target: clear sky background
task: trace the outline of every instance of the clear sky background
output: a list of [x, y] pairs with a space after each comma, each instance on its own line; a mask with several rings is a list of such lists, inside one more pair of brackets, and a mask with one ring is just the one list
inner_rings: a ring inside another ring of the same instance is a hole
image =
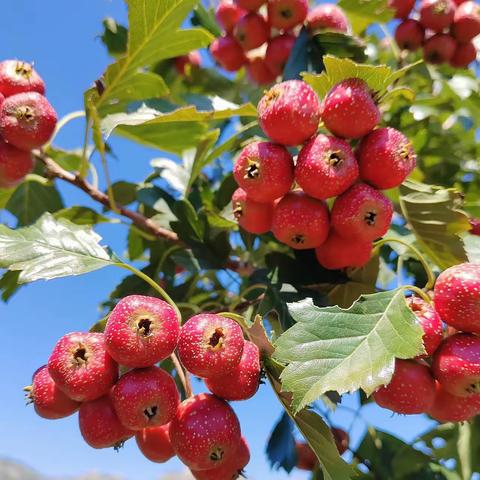
[[[113, 450], [93, 450], [84, 444], [78, 431], [76, 415], [61, 421], [48, 421], [38, 418], [32, 409], [24, 406], [22, 387], [30, 383], [32, 372], [45, 363], [54, 344], [63, 335], [71, 331], [86, 330], [99, 318], [98, 305], [125, 274], [111, 268], [80, 277], [33, 284], [22, 289], [7, 305], [0, 304], [0, 342], [0, 457], [9, 457], [25, 463], [48, 475], [74, 475], [94, 471], [121, 475], [130, 480], [157, 480], [167, 473], [184, 471], [184, 467], [176, 460], [164, 465], [150, 463], [137, 451], [135, 442], [128, 442], [123, 450], [116, 454]], [[82, 96], [93, 80], [99, 77], [110, 60], [99, 38], [102, 30], [101, 20], [109, 15], [126, 24], [126, 8], [122, 0], [98, 0], [78, 1], [50, 0], [43, 2], [28, 0], [2, 0], [0, 19], [0, 59], [17, 58], [34, 62], [47, 84], [47, 96], [61, 116], [83, 108]], [[286, 479], [286, 475], [271, 471], [264, 454], [266, 440], [281, 411], [269, 388], [265, 384], [253, 400], [233, 405], [240, 417], [243, 431], [251, 446], [252, 460], [248, 470], [249, 478], [260, 480]], [[111, 143], [118, 159], [109, 161], [113, 179], [142, 180], [149, 172], [149, 160], [162, 155], [157, 151], [140, 148], [126, 141], [116, 139]], [[389, 411], [370, 406], [365, 409], [364, 415], [371, 423], [388, 431], [397, 432], [404, 440], [410, 440], [433, 424], [420, 416], [408, 417], [393, 416]], [[121, 255], [126, 244], [127, 229], [116, 225], [96, 228], [106, 243]], [[66, 149], [81, 146], [83, 125], [81, 120], [65, 128], [56, 143]], [[61, 191], [69, 206], [79, 203], [94, 206], [84, 194], [62, 184]], [[333, 415], [333, 423], [348, 428], [352, 418], [350, 413], [341, 410]], [[365, 423], [358, 419], [352, 432], [355, 443], [365, 429]], [[308, 476], [295, 471], [291, 478], [302, 480]], [[2, 212], [0, 222], [11, 223], [12, 219]], [[354, 399], [346, 398], [345, 405], [354, 406]]]

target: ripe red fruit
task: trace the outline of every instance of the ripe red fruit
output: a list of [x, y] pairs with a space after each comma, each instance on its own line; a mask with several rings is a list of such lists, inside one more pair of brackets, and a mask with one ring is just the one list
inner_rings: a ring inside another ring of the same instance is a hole
[[296, 442], [295, 447], [296, 448], [297, 462], [296, 467], [299, 469], [309, 471], [313, 471], [317, 468], [318, 464], [318, 460], [314, 452], [308, 444], [301, 442]]
[[440, 422], [462, 422], [470, 420], [474, 416], [480, 412], [480, 395], [476, 395], [468, 397], [461, 397], [455, 396], [445, 390], [438, 381], [436, 383], [436, 392], [434, 404], [432, 406], [427, 412], [431, 417]]
[[160, 463], [166, 462], [172, 458], [175, 454], [175, 453], [171, 444], [169, 433], [169, 428], [170, 424], [144, 429], [136, 433], [136, 441], [140, 450], [146, 458], [153, 462]]
[[334, 197], [344, 192], [358, 179], [359, 171], [357, 161], [349, 144], [343, 140], [330, 136], [320, 134], [313, 137], [307, 142], [299, 153], [295, 170], [295, 179], [302, 188], [304, 192], [314, 198], [323, 199]]
[[246, 400], [254, 396], [258, 389], [260, 384], [261, 367], [260, 364], [260, 353], [258, 347], [250, 341], [246, 341], [244, 347], [242, 356], [239, 364], [228, 374], [206, 379], [205, 383], [208, 389], [215, 395], [229, 401], [235, 401]]
[[340, 455], [344, 453], [348, 450], [349, 444], [350, 439], [348, 433], [342, 429], [333, 427], [331, 430], [336, 445]]
[[321, 108], [321, 117], [327, 129], [335, 135], [344, 138], [359, 138], [371, 132], [375, 126], [379, 125], [381, 118], [381, 113], [373, 98], [371, 90], [366, 82], [358, 78], [350, 78], [339, 83], [332, 88], [323, 101]]
[[388, 0], [388, 6], [395, 10], [395, 18], [404, 19], [408, 17], [415, 5], [415, 0]]
[[351, 267], [361, 267], [368, 263], [371, 257], [373, 247], [371, 242], [363, 242], [356, 239], [347, 239], [332, 231], [326, 241], [320, 247], [316, 248], [315, 252], [318, 262], [325, 268], [332, 270], [336, 270]]
[[199, 51], [193, 51], [186, 55], [180, 56], [175, 59], [175, 66], [176, 70], [179, 75], [185, 75], [187, 68], [187, 64], [191, 67], [200, 67], [201, 63], [201, 57]]
[[365, 184], [356, 184], [336, 199], [332, 209], [331, 218], [331, 222], [332, 226], [339, 235], [347, 238], [351, 238], [357, 241], [370, 242], [382, 236], [387, 232], [392, 220], [393, 212], [393, 206], [391, 201], [379, 191]]
[[238, 42], [245, 51], [248, 51], [259, 47], [268, 41], [270, 34], [270, 27], [261, 15], [254, 13], [249, 13], [240, 20], [235, 27], [234, 31], [234, 35]]
[[29, 403], [33, 403], [36, 413], [41, 417], [48, 419], [57, 419], [66, 417], [77, 411], [81, 404], [71, 399], [62, 391], [58, 388], [49, 373], [46, 365], [37, 370], [33, 376], [33, 381], [31, 386], [24, 389], [28, 392], [26, 396]]
[[119, 364], [129, 367], [148, 367], [170, 356], [176, 347], [180, 331], [180, 324], [175, 312], [169, 304], [157, 298], [138, 295], [131, 295], [120, 300], [109, 316], [104, 333], [107, 351]]
[[239, 420], [230, 406], [224, 401], [212, 395], [206, 394], [199, 394], [184, 401], [178, 408], [175, 416], [171, 423], [169, 432], [172, 445], [179, 459], [193, 470], [206, 470], [218, 467], [223, 464], [227, 464], [235, 458], [241, 436]]
[[452, 0], [422, 0], [420, 7], [420, 21], [424, 28], [427, 28], [436, 32], [441, 32], [452, 24], [454, 20], [456, 6]]
[[109, 394], [94, 400], [82, 404], [79, 411], [79, 425], [82, 436], [87, 444], [93, 448], [97, 449], [113, 447], [117, 449], [121, 447], [125, 441], [133, 436], [134, 432], [124, 427], [120, 422], [115, 412]]
[[180, 400], [179, 394], [174, 379], [166, 372], [157, 366], [153, 366], [148, 368], [131, 370], [122, 376], [112, 389], [111, 396], [114, 407], [118, 417], [123, 425], [132, 430], [139, 430], [150, 427], [164, 425], [172, 420]]
[[436, 351], [433, 358], [432, 369], [435, 377], [440, 383], [445, 390], [454, 395], [464, 397], [472, 395], [480, 394], [480, 338], [472, 334], [466, 333], [458, 333], [444, 340], [440, 346]]
[[360, 177], [366, 182], [379, 189], [388, 189], [400, 186], [416, 166], [416, 155], [411, 143], [407, 137], [397, 130], [393, 128], [388, 127], [377, 129], [372, 132], [362, 140], [356, 153], [360, 169]]
[[267, 136], [275, 142], [283, 145], [292, 146], [302, 144], [317, 131], [320, 119], [320, 108], [317, 95], [309, 85], [299, 80], [290, 80], [274, 86], [263, 96], [258, 105], [259, 122], [262, 129]]
[[246, 146], [240, 154], [235, 163], [233, 171], [234, 177], [237, 183], [247, 194], [249, 198], [258, 202], [266, 203], [270, 203], [286, 194], [291, 188], [294, 178], [294, 166], [292, 157], [286, 148], [269, 142], [255, 142]]
[[433, 307], [420, 298], [413, 296], [406, 300], [408, 305], [415, 315], [418, 323], [422, 328], [424, 332], [423, 341], [426, 353], [423, 357], [431, 356], [437, 350], [443, 339], [443, 325], [441, 317]]
[[246, 64], [247, 59], [239, 43], [231, 36], [226, 36], [215, 39], [210, 46], [210, 53], [217, 63], [224, 69], [231, 72], [236, 71]]
[[266, 0], [234, 0], [235, 3], [240, 7], [246, 10], [251, 11], [256, 11], [264, 4], [265, 4]]
[[468, 1], [461, 4], [456, 10], [452, 27], [452, 34], [459, 42], [464, 43], [471, 41], [475, 37], [480, 34], [480, 9], [478, 4], [474, 1]]
[[471, 224], [470, 234], [478, 236], [480, 236], [480, 218], [470, 218], [469, 220], [470, 226]]
[[234, 193], [232, 197], [232, 205], [234, 215], [241, 227], [248, 232], [255, 234], [262, 234], [267, 232], [271, 229], [274, 207], [274, 203], [260, 203], [250, 199], [242, 188], [238, 188]]
[[36, 92], [30, 92], [17, 94], [7, 98], [1, 105], [0, 110], [0, 133], [5, 141], [23, 150], [31, 150], [45, 144], [51, 137], [55, 128], [57, 120], [57, 116], [55, 111], [46, 98]]
[[272, 72], [267, 66], [264, 58], [260, 57], [256, 57], [250, 60], [246, 67], [247, 75], [249, 79], [257, 85], [266, 85], [271, 84], [276, 80], [277, 75]]
[[275, 28], [281, 30], [289, 30], [303, 23], [307, 16], [308, 12], [308, 0], [268, 0], [268, 22]]
[[311, 31], [326, 29], [340, 32], [347, 33], [349, 28], [349, 22], [343, 10], [335, 4], [321, 4], [312, 9], [308, 14], [306, 21], [308, 27]]
[[245, 439], [242, 437], [238, 446], [234, 457], [228, 462], [216, 468], [207, 470], [195, 471], [191, 471], [196, 480], [234, 480], [243, 476], [242, 474], [243, 470], [250, 461], [250, 453], [248, 445]]
[[288, 34], [284, 34], [273, 38], [269, 41], [265, 57], [265, 63], [269, 70], [276, 76], [282, 75], [296, 40], [295, 36]]
[[424, 45], [424, 60], [432, 64], [440, 64], [448, 62], [454, 55], [456, 48], [456, 42], [449, 34], [437, 34], [427, 39]]
[[237, 367], [241, 360], [245, 342], [241, 328], [236, 322], [228, 318], [213, 314], [200, 314], [192, 317], [183, 325], [178, 346], [178, 353], [183, 364], [188, 371], [195, 375], [205, 378], [223, 375], [232, 371]]
[[107, 393], [118, 378], [118, 365], [110, 356], [106, 350], [103, 333], [88, 333], [74, 332], [63, 336], [57, 343], [48, 361], [48, 369], [51, 376], [59, 388], [71, 398], [78, 401], [89, 401], [101, 397]]
[[34, 164], [34, 160], [30, 152], [26, 152], [6, 143], [0, 139], [0, 188], [10, 188], [16, 186], [23, 180], [25, 176], [33, 170]]
[[458, 6], [462, 4], [468, 0], [454, 0], [454, 3]]
[[6, 97], [20, 93], [29, 92], [37, 92], [43, 95], [45, 92], [45, 86], [44, 82], [30, 63], [17, 60], [6, 60], [0, 63], [0, 93]]
[[396, 359], [394, 373], [389, 384], [378, 389], [373, 395], [375, 402], [383, 408], [387, 408], [397, 413], [404, 414], [418, 414], [423, 413], [429, 410], [433, 404], [435, 399], [435, 382], [428, 367], [410, 360], [404, 360]]
[[434, 298], [435, 308], [444, 322], [459, 330], [466, 332], [480, 334], [480, 297], [478, 293], [480, 288], [480, 264], [464, 263], [449, 268], [440, 274], [435, 285], [434, 292]]
[[477, 56], [477, 51], [475, 46], [471, 41], [466, 43], [457, 44], [455, 52], [453, 56], [450, 60], [450, 66], [457, 68], [467, 68], [472, 62], [476, 60]]
[[224, 29], [226, 33], [231, 34], [234, 28], [238, 22], [247, 12], [236, 4], [229, 0], [224, 0], [220, 2], [215, 14], [216, 18], [219, 25]]
[[422, 46], [425, 36], [425, 31], [421, 23], [415, 20], [411, 19], [406, 19], [398, 26], [395, 32], [395, 39], [400, 49], [405, 50], [415, 51]]
[[328, 209], [324, 201], [314, 199], [299, 191], [295, 191], [289, 193], [282, 198], [275, 208], [272, 224], [272, 231], [277, 240], [295, 249], [307, 249], [319, 247], [327, 238], [329, 229], [329, 218]]

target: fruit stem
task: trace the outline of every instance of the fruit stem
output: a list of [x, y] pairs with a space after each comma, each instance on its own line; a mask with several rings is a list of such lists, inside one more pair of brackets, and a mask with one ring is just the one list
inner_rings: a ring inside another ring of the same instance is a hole
[[76, 119], [86, 117], [85, 111], [81, 110], [79, 111], [75, 111], [68, 114], [61, 118], [56, 125], [54, 132], [47, 144], [44, 145], [43, 148], [46, 149], [51, 145], [53, 141], [56, 137], [60, 130], [71, 121]]
[[429, 290], [433, 288], [436, 280], [435, 276], [432, 271], [425, 258], [416, 247], [401, 240], [396, 238], [385, 238], [380, 240], [374, 244], [375, 248], [378, 248], [385, 244], [392, 243], [396, 243], [400, 244], [404, 246], [413, 252], [422, 265], [427, 275], [427, 282], [425, 286], [425, 290]]
[[88, 172], [89, 166], [88, 147], [90, 128], [92, 124], [92, 120], [89, 118], [87, 118], [85, 129], [84, 141], [82, 151], [82, 156], [81, 163], [79, 171], [79, 177], [84, 180]]
[[416, 293], [423, 299], [426, 303], [431, 304], [432, 302], [431, 298], [424, 291], [418, 287], [411, 285], [403, 285], [405, 286], [401, 286], [402, 290], [410, 290]]
[[183, 386], [186, 398], [189, 398], [193, 396], [191, 381], [189, 373], [184, 369], [176, 353], [171, 354], [171, 359], [177, 372], [179, 379]]

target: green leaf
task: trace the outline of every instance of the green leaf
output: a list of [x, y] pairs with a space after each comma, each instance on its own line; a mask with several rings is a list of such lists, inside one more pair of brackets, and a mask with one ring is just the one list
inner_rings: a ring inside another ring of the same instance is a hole
[[281, 376], [283, 388], [287, 391], [292, 392], [294, 397], [293, 405], [296, 411], [314, 401], [327, 392], [336, 391], [340, 394], [356, 391], [360, 388], [370, 395], [378, 386], [388, 384], [393, 373], [395, 358], [413, 358], [423, 351], [421, 327], [416, 324], [416, 317], [407, 306], [402, 288], [391, 291], [362, 296], [349, 309], [345, 310], [337, 306], [322, 308], [314, 306], [311, 298], [289, 305], [289, 312], [297, 323], [283, 334], [276, 342], [275, 358], [288, 364]]
[[145, 243], [143, 238], [138, 232], [135, 228], [130, 228], [128, 234], [127, 242], [129, 259], [133, 261], [141, 257], [145, 249]]
[[18, 226], [24, 226], [34, 223], [40, 216], [46, 212], [52, 213], [63, 208], [63, 202], [56, 188], [50, 184], [42, 177], [30, 175], [27, 180], [20, 184], [13, 193], [8, 201], [5, 208], [18, 218]]
[[136, 201], [137, 197], [137, 185], [133, 183], [125, 181], [117, 181], [111, 185], [112, 190], [114, 195], [115, 201], [125, 206], [130, 204]]
[[13, 271], [21, 271], [19, 278], [19, 283], [26, 283], [41, 279], [49, 279], [86, 273], [113, 264], [111, 257], [99, 243], [102, 238], [89, 228], [78, 226], [64, 219], [57, 220], [51, 215], [46, 213], [34, 225], [14, 230], [0, 224], [0, 268], [6, 268]]
[[471, 229], [468, 217], [461, 209], [462, 204], [462, 194], [454, 189], [447, 189], [440, 187], [427, 185], [409, 180], [400, 187], [400, 204], [404, 215], [420, 246], [428, 255], [432, 261], [438, 265], [442, 270], [454, 265], [467, 261], [467, 257], [462, 239], [459, 235]]
[[355, 33], [363, 33], [366, 28], [372, 24], [377, 23], [386, 23], [392, 19], [394, 11], [387, 7], [389, 6], [387, 0], [340, 0], [338, 5], [344, 10], [347, 15]]
[[5, 189], [0, 188], [0, 209], [4, 209], [13, 193], [15, 190], [15, 188]]
[[[81, 149], [68, 150], [64, 150], [50, 146], [45, 153], [64, 169], [70, 171], [75, 171], [79, 170], [82, 161], [82, 157], [83, 153]], [[88, 157], [91, 152], [87, 152]]]
[[468, 261], [472, 263], [480, 263], [480, 236], [470, 234], [466, 233], [462, 238], [464, 243], [464, 247], [468, 258]]
[[77, 225], [93, 225], [101, 223], [117, 223], [119, 220], [112, 219], [100, 214], [91, 208], [78, 206], [73, 207], [65, 208], [56, 212], [52, 215], [57, 219], [65, 219]]
[[338, 32], [332, 32], [331, 31], [316, 33], [313, 37], [313, 44], [319, 51], [321, 57], [328, 54], [341, 58], [350, 58], [355, 61], [362, 62], [367, 58], [365, 54], [366, 44], [358, 38], [351, 35]]
[[127, 28], [119, 24], [112, 18], [108, 17], [103, 20], [104, 32], [101, 38], [108, 51], [109, 54], [114, 57], [119, 57], [125, 54], [127, 50], [128, 32]]
[[215, 11], [213, 7], [209, 8], [208, 10], [200, 3], [194, 10], [193, 15], [191, 21], [192, 25], [202, 27], [209, 31], [214, 37], [218, 37], [222, 35], [222, 32], [216, 20], [215, 15]]
[[294, 423], [285, 411], [275, 426], [267, 443], [266, 452], [268, 459], [272, 468], [277, 469], [282, 468], [289, 474], [297, 464], [297, 456], [295, 446], [295, 438], [293, 434], [293, 427]]
[[21, 286], [18, 281], [20, 272], [16, 271], [6, 271], [0, 278], [0, 285], [1, 297], [4, 302], [7, 302], [18, 290]]

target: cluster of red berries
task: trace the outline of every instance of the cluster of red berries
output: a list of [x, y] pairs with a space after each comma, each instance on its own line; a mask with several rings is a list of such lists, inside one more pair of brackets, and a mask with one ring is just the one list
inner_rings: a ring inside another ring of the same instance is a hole
[[305, 23], [310, 32], [329, 30], [346, 33], [350, 30], [348, 20], [342, 9], [334, 4], [322, 4], [309, 12], [308, 0], [222, 0], [217, 9], [216, 14], [217, 21], [224, 31], [224, 35], [211, 43], [210, 52], [219, 65], [227, 71], [237, 71], [245, 66], [249, 79], [259, 85], [272, 84], [283, 72], [301, 27]]
[[34, 166], [34, 160], [30, 151], [45, 144], [53, 134], [57, 120], [56, 112], [45, 97], [45, 83], [31, 65], [23, 61], [7, 60], [0, 63], [0, 188], [10, 188], [19, 184], [27, 174], [31, 172]]
[[188, 54], [180, 56], [174, 59], [174, 63], [175, 69], [179, 75], [184, 76], [188, 74], [191, 69], [197, 68], [201, 66], [201, 54], [197, 51], [193, 51]]
[[[174, 309], [167, 303], [157, 298], [133, 295], [121, 300], [112, 311], [107, 321], [104, 333], [70, 333], [61, 338], [56, 345], [46, 365], [35, 372], [31, 388], [27, 386], [28, 396], [40, 416], [51, 419], [63, 418], [79, 410], [79, 428], [87, 444], [94, 448], [118, 447], [134, 435], [141, 452], [153, 462], [164, 462], [176, 455], [187, 465], [198, 480], [231, 480], [237, 477], [250, 460], [249, 448], [241, 434], [239, 419], [227, 401], [245, 400], [253, 396], [259, 387], [261, 371], [259, 349], [251, 342], [245, 340], [242, 330], [233, 320], [214, 314], [202, 314], [192, 317], [181, 327]], [[184, 368], [203, 379], [212, 394], [199, 394], [181, 402], [175, 379], [156, 364], [172, 355], [176, 349]]]
[[[391, 223], [393, 212], [392, 202], [379, 190], [394, 188], [403, 182], [416, 165], [416, 155], [409, 140], [400, 132], [392, 128], [376, 128], [381, 120], [381, 114], [372, 92], [366, 82], [357, 78], [350, 78], [339, 83], [330, 90], [321, 104], [312, 88], [303, 81], [293, 80], [276, 85], [259, 101], [258, 109], [260, 126], [272, 142], [254, 142], [245, 147], [237, 159], [234, 168], [234, 177], [239, 187], [232, 197], [234, 215], [242, 228], [251, 233], [261, 234], [271, 230], [279, 241], [295, 249], [315, 249], [319, 263], [329, 269], [364, 266], [369, 260], [372, 250], [372, 242], [386, 233]], [[321, 120], [332, 135], [316, 134]], [[295, 161], [287, 147], [302, 145]], [[360, 139], [355, 154], [348, 140]], [[326, 200], [336, 197], [330, 212]]]
[[395, 34], [396, 41], [401, 49], [413, 51], [423, 47], [423, 54], [426, 61], [433, 64], [449, 63], [453, 68], [465, 68], [477, 58], [477, 49], [472, 41], [480, 32], [480, 7], [475, 1], [457, 0], [422, 0], [419, 9], [419, 15], [415, 18], [408, 18], [415, 6], [415, 0], [390, 0], [390, 6], [396, 10], [396, 17], [403, 20], [397, 28]]
[[[433, 306], [418, 298], [409, 298], [408, 302], [424, 331], [423, 341], [426, 354], [413, 360], [396, 360], [394, 373], [390, 383], [376, 391], [373, 396], [377, 404], [400, 414], [415, 414], [426, 413], [440, 422], [465, 422], [480, 413], [480, 264], [465, 263], [447, 269], [438, 277], [434, 290], [434, 302]], [[443, 321], [448, 325], [447, 333], [444, 332]]]

